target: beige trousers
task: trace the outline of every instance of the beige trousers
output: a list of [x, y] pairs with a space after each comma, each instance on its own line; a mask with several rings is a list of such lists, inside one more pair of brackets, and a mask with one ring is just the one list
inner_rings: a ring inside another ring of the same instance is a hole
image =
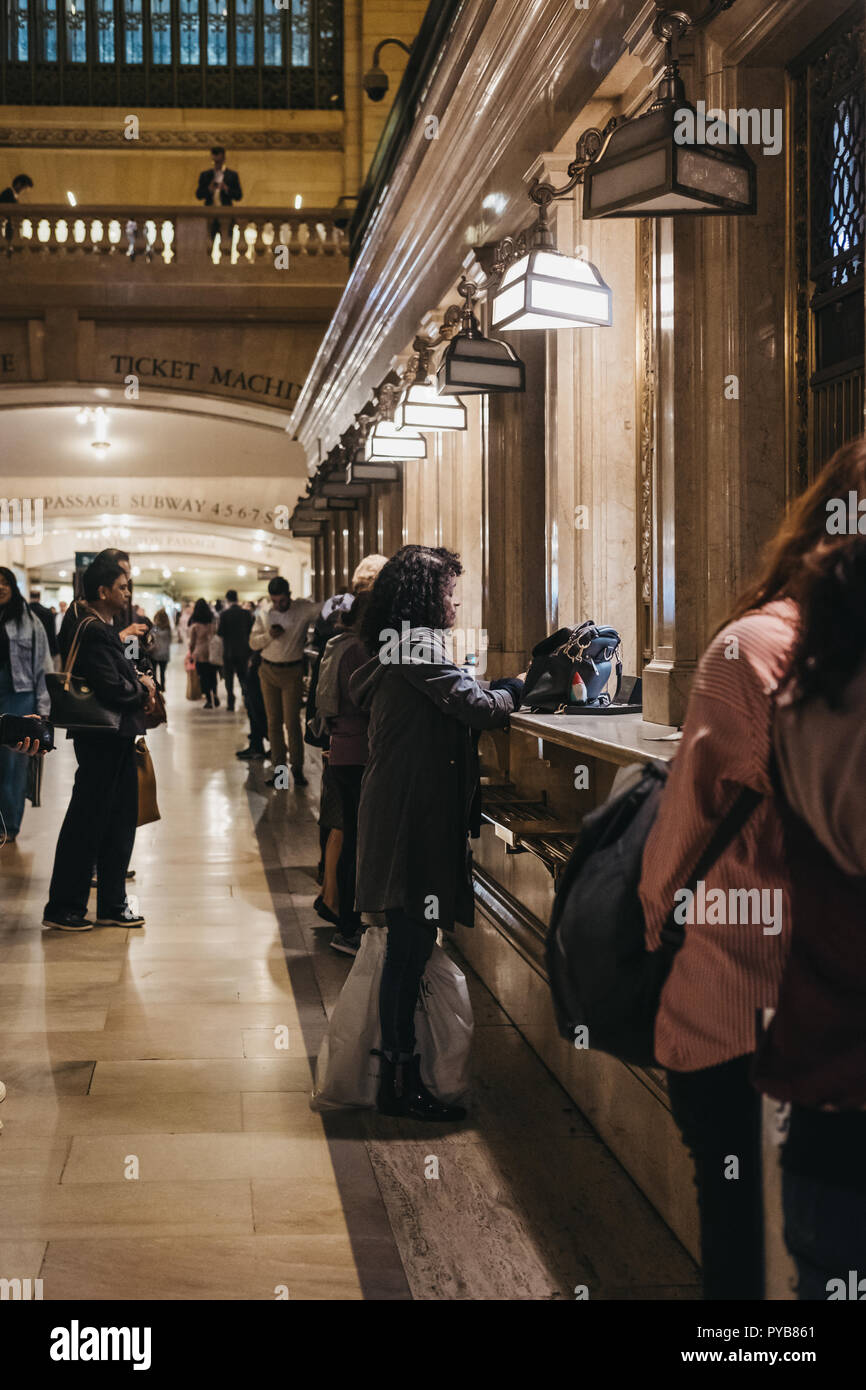
[[276, 666], [263, 659], [259, 671], [261, 688], [267, 720], [271, 762], [274, 767], [286, 765], [287, 753], [285, 730], [288, 734], [288, 748], [291, 768], [300, 770], [303, 766], [303, 742], [301, 733], [300, 714], [302, 695], [302, 664], [285, 667]]

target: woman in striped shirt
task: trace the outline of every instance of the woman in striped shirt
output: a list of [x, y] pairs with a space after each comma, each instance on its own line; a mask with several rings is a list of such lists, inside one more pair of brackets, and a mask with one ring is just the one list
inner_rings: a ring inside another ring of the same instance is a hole
[[828, 549], [852, 542], [833, 534], [828, 523], [838, 500], [866, 496], [866, 447], [861, 440], [840, 450], [793, 508], [769, 548], [762, 574], [743, 596], [702, 657], [691, 692], [682, 740], [644, 856], [640, 892], [647, 923], [647, 947], [658, 947], [663, 926], [716, 828], [745, 786], [765, 796], [706, 877], [704, 892], [696, 895], [686, 917], [684, 943], [675, 958], [661, 997], [655, 1037], [657, 1058], [666, 1068], [673, 1115], [694, 1160], [700, 1210], [704, 1297], [708, 1299], [763, 1299], [763, 1217], [761, 1197], [760, 1102], [750, 1078], [764, 1010], [775, 1006], [790, 942], [790, 874], [786, 865], [782, 815], [774, 792], [773, 729], [777, 699], [797, 656], [801, 622], [818, 569], [826, 566]]

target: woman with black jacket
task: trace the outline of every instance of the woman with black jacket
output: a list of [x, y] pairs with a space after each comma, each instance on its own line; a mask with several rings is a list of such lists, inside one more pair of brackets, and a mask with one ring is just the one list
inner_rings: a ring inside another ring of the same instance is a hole
[[72, 931], [88, 930], [93, 924], [86, 916], [93, 864], [97, 874], [97, 926], [141, 927], [145, 920], [127, 906], [125, 884], [137, 823], [138, 782], [134, 751], [135, 737], [145, 731], [144, 715], [153, 709], [155, 687], [152, 676], [138, 673], [114, 626], [114, 619], [129, 606], [129, 580], [118, 561], [97, 558], [83, 575], [84, 601], [75, 635], [79, 645], [73, 673], [85, 678], [102, 706], [120, 715], [119, 729], [74, 733], [73, 742], [78, 765], [71, 801], [59, 835], [48, 901], [42, 925]]
[[389, 933], [380, 997], [383, 1050], [378, 1107], [381, 1113], [431, 1120], [460, 1120], [466, 1111], [439, 1103], [424, 1086], [415, 1049], [414, 1015], [422, 977], [439, 929], [452, 930], [456, 921], [473, 926], [474, 901], [468, 835], [480, 822], [480, 791], [476, 736], [481, 730], [505, 725], [522, 698], [522, 678], [495, 680], [488, 689], [470, 678], [454, 662], [446, 635], [456, 620], [455, 584], [462, 569], [458, 556], [447, 549], [405, 545], [379, 572], [360, 633], [371, 658], [350, 677], [349, 695], [369, 716], [367, 762], [361, 786], [358, 834], [356, 906], [359, 911], [384, 912]]

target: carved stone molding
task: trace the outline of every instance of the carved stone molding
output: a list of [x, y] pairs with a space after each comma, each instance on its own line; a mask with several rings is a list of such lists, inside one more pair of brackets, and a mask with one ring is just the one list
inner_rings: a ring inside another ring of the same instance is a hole
[[123, 122], [119, 120], [116, 128], [92, 128], [46, 127], [20, 128], [0, 127], [0, 146], [52, 148], [125, 148], [138, 147], [168, 149], [205, 149], [220, 144], [232, 150], [254, 149], [273, 150], [343, 150], [343, 136], [341, 131], [308, 132], [269, 130], [207, 130], [191, 129], [175, 130], [142, 128], [136, 141], [125, 139]]
[[652, 541], [653, 509], [652, 505], [655, 446], [654, 296], [655, 228], [653, 218], [639, 220], [638, 232], [638, 477], [639, 619], [638, 635], [645, 661], [652, 659]]

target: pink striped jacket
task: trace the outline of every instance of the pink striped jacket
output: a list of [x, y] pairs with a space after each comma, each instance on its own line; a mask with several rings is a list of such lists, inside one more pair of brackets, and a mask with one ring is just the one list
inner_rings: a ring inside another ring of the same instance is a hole
[[[685, 938], [663, 991], [656, 1029], [656, 1054], [661, 1064], [675, 1071], [690, 1071], [712, 1066], [755, 1050], [757, 1011], [774, 1006], [790, 939], [789, 878], [784, 861], [782, 824], [773, 798], [770, 774], [774, 701], [789, 667], [797, 630], [797, 608], [790, 600], [778, 600], [728, 625], [712, 642], [700, 661], [692, 689], [682, 738], [655, 823], [646, 844], [639, 890], [647, 921], [647, 947], [656, 948], [667, 915], [678, 902], [685, 915], [685, 900], [674, 895], [689, 884], [698, 860], [715, 827], [745, 785], [767, 795], [707, 876], [701, 897], [696, 897], [686, 919]], [[778, 919], [768, 910], [772, 904], [779, 907]]]

